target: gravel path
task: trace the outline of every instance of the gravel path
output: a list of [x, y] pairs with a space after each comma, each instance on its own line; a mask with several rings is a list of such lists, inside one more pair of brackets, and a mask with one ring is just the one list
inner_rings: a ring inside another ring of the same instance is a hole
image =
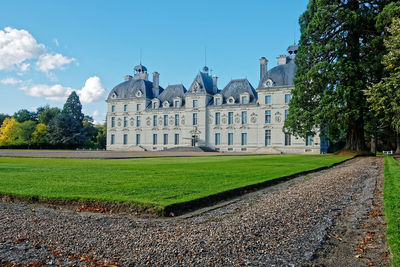
[[[298, 178], [289, 182], [247, 195], [218, 208], [169, 219], [143, 219], [121, 214], [112, 215], [89, 213], [78, 213], [73, 211], [52, 209], [34, 205], [0, 202], [0, 263], [7, 264], [24, 263], [74, 265], [84, 265], [101, 263], [109, 265], [150, 265], [154, 266], [209, 265], [225, 266], [242, 265], [297, 265], [327, 264], [317, 257], [327, 240], [330, 231], [335, 225], [335, 218], [350, 205], [360, 204], [363, 209], [359, 212], [363, 214], [369, 210], [364, 194], [375, 190], [376, 181], [382, 178], [383, 159], [373, 158], [357, 158], [330, 169]], [[365, 262], [360, 260], [360, 266], [365, 266]], [[349, 256], [353, 257], [353, 251], [349, 251]]]

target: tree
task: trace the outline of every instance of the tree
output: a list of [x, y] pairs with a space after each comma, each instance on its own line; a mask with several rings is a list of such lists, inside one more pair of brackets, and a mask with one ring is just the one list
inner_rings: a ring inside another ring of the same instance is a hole
[[84, 146], [88, 147], [97, 148], [97, 140], [96, 138], [98, 134], [98, 130], [93, 123], [93, 118], [89, 116], [84, 116], [83, 123], [83, 127], [88, 136], [88, 140], [86, 145]]
[[11, 117], [9, 115], [2, 113], [0, 113], [0, 127], [5, 119]]
[[391, 125], [396, 132], [397, 140], [396, 154], [400, 154], [400, 18], [394, 18], [391, 26], [388, 30], [389, 35], [386, 38], [384, 42], [386, 48], [388, 52], [383, 58], [382, 64], [385, 66], [385, 70], [386, 76], [378, 83], [369, 88], [366, 92], [371, 109], [376, 112], [381, 119], [382, 123]]
[[18, 139], [18, 135], [17, 134], [19, 122], [17, 122], [15, 118], [11, 117], [12, 118], [6, 118], [3, 123], [0, 129], [0, 147], [8, 147], [14, 145]]
[[106, 131], [107, 127], [105, 122], [103, 125], [96, 125], [96, 127], [98, 131], [97, 138], [96, 136], [96, 141], [98, 148], [103, 149], [107, 148], [106, 147]]
[[38, 147], [41, 148], [45, 145], [47, 144], [47, 139], [48, 133], [46, 124], [40, 123], [38, 124], [37, 124], [35, 129], [33, 133], [32, 134], [32, 144], [33, 144]]
[[37, 109], [37, 115], [39, 123], [41, 123], [47, 125], [49, 124], [52, 119], [56, 117], [60, 112], [61, 114], [61, 110], [58, 108], [57, 107], [51, 108], [48, 106], [44, 106], [46, 107], [41, 107]]
[[377, 73], [381, 68], [378, 56], [371, 55], [379, 45], [371, 44], [379, 34], [375, 29], [375, 25], [377, 16], [387, 2], [383, 0], [374, 2], [355, 0], [310, 0], [307, 9], [300, 18], [301, 37], [298, 52], [295, 61], [298, 68], [295, 77], [295, 88], [292, 92], [293, 96], [290, 103], [288, 118], [285, 122], [285, 130], [297, 136], [304, 137], [310, 134], [315, 135], [319, 129], [332, 141], [345, 140], [345, 149], [361, 151], [365, 149], [365, 140], [364, 129], [366, 112], [368, 112], [366, 98], [363, 92], [369, 84], [376, 81]]
[[75, 148], [83, 146], [87, 140], [87, 136], [81, 124], [75, 119], [73, 115], [70, 114], [60, 113], [51, 121], [48, 127], [48, 133], [49, 131], [48, 139], [49, 143], [55, 146], [63, 148]]
[[36, 122], [32, 121], [25, 121], [19, 124], [18, 124], [16, 132], [17, 138], [15, 145], [22, 146], [27, 146], [29, 149], [32, 143], [33, 132], [35, 131], [36, 127]]
[[82, 123], [84, 118], [84, 114], [82, 112], [82, 106], [79, 97], [74, 90], [69, 96], [65, 104], [64, 105], [62, 112], [65, 114], [69, 114], [73, 116], [74, 119], [81, 123]]
[[51, 144], [65, 148], [75, 148], [83, 146], [86, 142], [88, 137], [83, 126], [84, 115], [81, 110], [82, 110], [82, 106], [80, 102], [79, 98], [75, 92], [72, 92], [68, 98], [61, 113], [56, 116], [50, 123], [48, 127], [49, 134], [48, 139]]
[[37, 121], [36, 113], [35, 112], [31, 112], [26, 109], [20, 109], [22, 110], [17, 111], [13, 116], [17, 121], [21, 123], [27, 121]]

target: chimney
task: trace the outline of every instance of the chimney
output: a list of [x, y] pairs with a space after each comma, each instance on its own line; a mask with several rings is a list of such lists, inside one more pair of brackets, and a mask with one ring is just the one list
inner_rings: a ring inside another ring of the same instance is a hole
[[154, 97], [158, 97], [159, 95], [159, 74], [158, 72], [154, 72], [153, 75], [153, 95]]
[[287, 56], [285, 55], [281, 55], [277, 57], [277, 62], [278, 66], [281, 65], [287, 64]]
[[218, 77], [214, 75], [213, 77], [212, 75], [213, 85], [213, 92], [216, 93], [218, 92], [217, 81]]
[[260, 60], [260, 80], [264, 77], [267, 71], [267, 67], [268, 61], [265, 57], [261, 57]]
[[126, 75], [124, 78], [125, 81], [130, 81], [133, 77], [130, 75]]

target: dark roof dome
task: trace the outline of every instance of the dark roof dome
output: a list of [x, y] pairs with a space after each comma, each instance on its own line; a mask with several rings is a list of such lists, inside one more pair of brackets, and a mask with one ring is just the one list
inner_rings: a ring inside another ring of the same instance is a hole
[[147, 68], [141, 64], [138, 65], [134, 67], [134, 71], [137, 72], [141, 73], [142, 72], [147, 72]]
[[294, 86], [294, 79], [297, 67], [296, 66], [293, 59], [290, 59], [288, 63], [286, 64], [279, 65], [273, 68], [268, 71], [267, 72], [261, 81], [260, 80], [259, 88], [272, 87], [270, 88], [277, 87], [287, 87]]
[[293, 45], [289, 46], [287, 50], [290, 55], [295, 54], [297, 54], [298, 48], [298, 46], [295, 42]]
[[[153, 85], [152, 82], [146, 80], [140, 79], [131, 79], [123, 82], [113, 88], [109, 94], [107, 100], [127, 99], [131, 98], [140, 97], [150, 98], [150, 99], [154, 98], [152, 90]], [[162, 90], [162, 88], [159, 89]]]

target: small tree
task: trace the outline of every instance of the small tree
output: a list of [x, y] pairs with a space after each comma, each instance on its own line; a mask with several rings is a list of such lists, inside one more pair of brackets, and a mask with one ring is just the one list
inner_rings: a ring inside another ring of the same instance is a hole
[[40, 148], [47, 144], [47, 139], [48, 133], [46, 124], [40, 123], [38, 124], [37, 124], [35, 129], [32, 135], [32, 144]]
[[14, 145], [18, 139], [18, 135], [17, 134], [19, 122], [17, 122], [15, 118], [11, 117], [12, 118], [6, 118], [3, 123], [0, 129], [0, 147], [8, 147]]
[[29, 149], [32, 143], [33, 132], [35, 131], [36, 127], [36, 122], [32, 121], [23, 121], [25, 122], [19, 124], [17, 128], [17, 141], [16, 145], [21, 146], [27, 146]]
[[400, 154], [400, 18], [394, 18], [391, 26], [388, 30], [389, 34], [384, 43], [388, 53], [383, 58], [383, 62], [387, 76], [378, 83], [368, 89], [366, 92], [368, 100], [371, 105], [371, 109], [377, 113], [383, 123], [390, 124], [396, 132], [397, 140], [396, 154]]

